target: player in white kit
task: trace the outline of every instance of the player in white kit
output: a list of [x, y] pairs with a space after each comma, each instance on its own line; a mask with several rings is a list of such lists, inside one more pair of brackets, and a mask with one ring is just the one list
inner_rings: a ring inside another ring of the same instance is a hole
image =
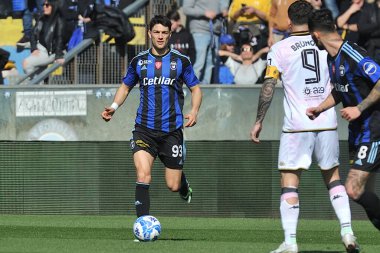
[[308, 31], [308, 18], [314, 9], [306, 0], [299, 0], [290, 5], [288, 14], [292, 31], [291, 36], [273, 45], [270, 50], [267, 57], [267, 69], [259, 100], [256, 122], [251, 131], [251, 137], [254, 143], [259, 143], [259, 136], [264, 118], [273, 97], [275, 85], [281, 76], [285, 96], [283, 102], [285, 115], [280, 142], [278, 165], [281, 175], [281, 183], [282, 191], [280, 205], [281, 219], [285, 237], [284, 241], [273, 253], [285, 252], [290, 253], [298, 252], [298, 247], [296, 239], [296, 234], [299, 212], [298, 188], [302, 171], [310, 168], [313, 154], [320, 169], [329, 192], [331, 203], [340, 222], [342, 240], [347, 252], [360, 252], [351, 226], [351, 214], [348, 197], [345, 188], [341, 183], [338, 169], [339, 163], [339, 147], [336, 114], [333, 108], [329, 109], [319, 116], [318, 121], [310, 120], [305, 112], [307, 108], [319, 105], [330, 93], [331, 89], [327, 61], [327, 53], [318, 49]]

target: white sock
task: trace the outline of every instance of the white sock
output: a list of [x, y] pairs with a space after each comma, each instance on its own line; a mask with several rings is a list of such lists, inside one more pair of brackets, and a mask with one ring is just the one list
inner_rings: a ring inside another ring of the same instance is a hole
[[[299, 203], [298, 203], [294, 205], [289, 204], [284, 197], [282, 195], [280, 207], [282, 226], [284, 231], [285, 239], [285, 243], [288, 244], [296, 244], [296, 233], [299, 214]], [[294, 194], [296, 193], [291, 193]], [[298, 198], [298, 193], [297, 196]]]
[[349, 198], [343, 185], [339, 185], [334, 187], [329, 190], [330, 198], [332, 205], [337, 216], [339, 220], [341, 228], [341, 236], [348, 233], [353, 234], [353, 232], [351, 224], [351, 212], [349, 202]]

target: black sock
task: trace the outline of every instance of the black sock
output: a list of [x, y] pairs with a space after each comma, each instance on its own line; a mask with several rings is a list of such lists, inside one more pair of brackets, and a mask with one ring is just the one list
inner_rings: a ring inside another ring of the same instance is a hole
[[136, 213], [137, 217], [150, 214], [149, 213], [150, 205], [149, 186], [151, 185], [147, 184], [136, 182], [135, 197], [135, 203]]
[[186, 196], [188, 193], [188, 184], [186, 178], [186, 177], [183, 171], [182, 170], [181, 181], [181, 186], [179, 191], [182, 196]]
[[365, 210], [369, 219], [375, 227], [379, 230], [380, 230], [380, 201], [378, 197], [375, 193], [369, 191], [365, 191], [361, 196], [360, 198], [355, 201], [362, 206]]

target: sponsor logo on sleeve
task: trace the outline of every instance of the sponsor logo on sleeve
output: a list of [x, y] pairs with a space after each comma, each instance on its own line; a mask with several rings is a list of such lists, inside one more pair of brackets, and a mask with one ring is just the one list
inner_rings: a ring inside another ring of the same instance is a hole
[[376, 65], [374, 63], [370, 62], [366, 62], [363, 66], [363, 68], [364, 72], [368, 75], [372, 75], [376, 73], [377, 69]]

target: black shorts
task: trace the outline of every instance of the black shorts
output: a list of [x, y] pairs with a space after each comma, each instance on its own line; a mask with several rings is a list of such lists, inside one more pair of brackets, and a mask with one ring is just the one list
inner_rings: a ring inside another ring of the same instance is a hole
[[130, 142], [133, 153], [135, 153], [140, 150], [143, 150], [149, 153], [155, 158], [158, 156], [159, 158], [166, 167], [172, 169], [182, 169], [184, 164], [185, 156], [185, 147], [183, 139], [183, 133], [181, 128], [174, 131], [168, 133], [160, 131], [150, 129], [143, 127], [139, 125], [135, 125], [135, 129], [133, 131], [133, 137]]
[[356, 149], [351, 158], [352, 164], [352, 168], [355, 169], [364, 171], [369, 172], [375, 172], [379, 170], [380, 164], [380, 141], [375, 141], [377, 142], [362, 143], [356, 147]]

